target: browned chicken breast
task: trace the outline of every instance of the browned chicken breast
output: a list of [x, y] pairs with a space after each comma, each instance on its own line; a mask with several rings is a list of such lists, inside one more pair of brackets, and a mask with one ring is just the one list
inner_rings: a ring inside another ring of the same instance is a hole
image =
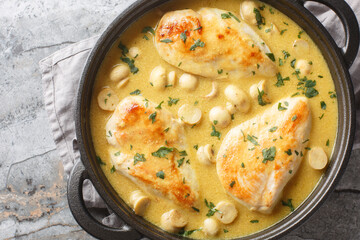
[[108, 141], [113, 147], [109, 154], [117, 171], [129, 178], [144, 189], [159, 196], [169, 198], [184, 207], [193, 207], [198, 197], [198, 186], [195, 174], [192, 170], [187, 157], [186, 148], [186, 142], [184, 134], [184, 127], [180, 122], [172, 117], [171, 113], [164, 109], [156, 109], [157, 105], [140, 96], [131, 96], [123, 99], [118, 105], [114, 113], [106, 125], [106, 132]]
[[224, 139], [217, 156], [217, 172], [220, 180], [223, 186], [228, 193], [241, 203], [253, 210], [265, 213], [270, 213], [280, 198], [283, 188], [296, 172], [302, 160], [310, 132], [311, 126], [311, 113], [308, 104], [307, 99], [302, 97], [292, 98], [283, 99], [266, 112], [231, 129]]
[[196, 12], [189, 9], [169, 12], [164, 15], [160, 21], [156, 32], [155, 41], [155, 45], [161, 57], [169, 63], [180, 68], [184, 71], [206, 77], [217, 78], [228, 75], [236, 77], [248, 77], [257, 74], [265, 76], [275, 76], [277, 69], [275, 63], [265, 54], [271, 52], [263, 40], [255, 33], [253, 29], [244, 22], [239, 20], [233, 13], [215, 8], [203, 8]]

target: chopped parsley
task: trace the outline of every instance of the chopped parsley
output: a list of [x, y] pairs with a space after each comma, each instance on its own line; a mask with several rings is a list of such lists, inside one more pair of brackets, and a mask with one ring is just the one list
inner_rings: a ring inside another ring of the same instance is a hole
[[168, 132], [170, 128], [169, 127], [165, 129], [164, 132]]
[[187, 152], [184, 150], [182, 151], [180, 151], [179, 154], [181, 156], [188, 156]]
[[288, 151], [283, 151], [290, 156], [292, 155], [292, 153], [291, 149], [286, 150]]
[[271, 128], [270, 127], [269, 132], [275, 132], [278, 128], [279, 127], [275, 126]]
[[224, 234], [225, 233], [229, 232], [227, 229], [223, 229]]
[[271, 60], [274, 62], [275, 62], [275, 58], [273, 53], [266, 53], [266, 54], [269, 58]]
[[288, 59], [286, 58], [290, 57], [290, 55], [287, 51], [283, 50], [282, 49], [282, 53], [284, 54], [284, 59]]
[[254, 11], [256, 21], [257, 23], [258, 28], [261, 29], [261, 25], [265, 25], [265, 18], [261, 15], [260, 11], [256, 8], [254, 8], [253, 13]]
[[157, 109], [162, 109], [161, 105], [165, 102], [163, 101], [156, 107], [154, 108]]
[[186, 30], [180, 34], [180, 39], [185, 43], [187, 38], [186, 31], [188, 30]]
[[143, 39], [148, 40], [150, 39], [145, 35], [144, 34]]
[[97, 162], [101, 165], [106, 165], [106, 163], [102, 161], [102, 159], [98, 156], [96, 156], [96, 158]]
[[285, 206], [289, 207], [292, 212], [294, 211], [294, 208], [292, 203], [292, 199], [288, 199], [287, 202], [286, 202], [282, 200], [282, 205]]
[[110, 170], [111, 173], [114, 173], [116, 170], [114, 164]]
[[326, 142], [326, 146], [329, 146], [330, 143], [329, 138]]
[[276, 154], [276, 150], [275, 146], [271, 146], [273, 147], [263, 149], [262, 152], [263, 157], [263, 161], [261, 162], [266, 163], [268, 162], [266, 161], [273, 161], [275, 158]]
[[173, 152], [174, 149], [172, 148], [170, 148], [163, 146], [161, 147], [155, 152], [150, 153], [153, 154], [151, 155], [159, 158], [166, 158], [167, 154], [170, 154], [168, 153]]
[[[136, 89], [136, 90], [130, 93], [130, 95], [137, 95], [141, 94], [141, 91], [138, 89]], [[145, 101], [149, 101], [147, 100], [145, 99]]]
[[196, 150], [198, 150], [198, 144], [197, 144], [192, 147]]
[[222, 13], [221, 16], [222, 19], [227, 19], [232, 17], [230, 15], [226, 13]]
[[149, 32], [155, 36], [155, 32], [153, 28], [149, 26], [147, 26], [143, 28], [141, 32], [144, 33], [145, 33]]
[[146, 160], [144, 156], [146, 155], [142, 154], [136, 153], [134, 157], [134, 164], [132, 165], [135, 165], [139, 162], [145, 162]]
[[235, 183], [235, 181], [232, 181], [229, 185], [232, 189]]
[[223, 73], [223, 69], [219, 69], [218, 71], [217, 69], [218, 74], [222, 74]]
[[194, 207], [191, 208], [197, 212], [201, 212], [200, 211], [198, 208]]
[[282, 106], [280, 101], [278, 105], [278, 110], [280, 111], [287, 110], [287, 108]]
[[182, 165], [185, 159], [186, 158], [182, 158], [178, 160], [177, 159], [178, 167], [180, 167]]
[[245, 166], [243, 162], [241, 164], [242, 169], [243, 168], [245, 168]]
[[288, 77], [283, 78], [281, 74], [282, 73], [277, 73], [277, 83], [276, 81], [275, 86], [279, 87], [284, 86], [284, 81], [288, 81], [291, 79]]
[[179, 235], [185, 237], [189, 236], [195, 232], [200, 231], [203, 229], [201, 228], [197, 229], [195, 229], [186, 231], [183, 229], [178, 233]]
[[256, 146], [259, 146], [259, 143], [255, 140], [254, 136], [247, 135], [247, 140], [248, 140]]
[[293, 68], [295, 68], [296, 59], [294, 59], [290, 62], [290, 66]]
[[259, 223], [259, 220], [250, 220], [250, 223]]
[[156, 173], [156, 177], [163, 179], [165, 178], [165, 174], [162, 170]]
[[227, 13], [238, 22], [240, 22], [240, 21], [233, 13], [229, 12]]
[[119, 156], [120, 155], [120, 151], [119, 151], [115, 153], [114, 152], [114, 156]]
[[332, 98], [336, 98], [337, 96], [335, 92], [330, 91], [329, 94], [331, 99]]
[[294, 115], [291, 120], [294, 121], [297, 119], [297, 115]]
[[155, 119], [157, 114], [156, 110], [155, 112], [149, 115], [149, 120], [153, 121], [151, 122], [153, 123], [157, 120]]
[[131, 59], [127, 57], [121, 57], [121, 60], [126, 63], [127, 63], [130, 69], [131, 73], [135, 74], [140, 70], [135, 66], [134, 61], [135, 63], [134, 59]]
[[122, 55], [125, 56], [128, 52], [129, 54], [129, 51], [125, 45], [124, 45], [120, 42], [118, 46], [118, 48], [122, 50]]
[[303, 30], [298, 33], [298, 38], [300, 39], [302, 34], [305, 32]]
[[196, 40], [195, 40], [194, 44], [190, 47], [190, 51], [196, 51], [194, 50], [198, 47], [204, 47], [205, 45], [206, 44], [199, 39], [198, 39]]
[[173, 104], [176, 105], [180, 99], [174, 98], [169, 97], [168, 104], [168, 106], [172, 106]]
[[257, 88], [258, 92], [258, 101], [259, 105], [264, 106], [267, 104], [269, 103], [267, 101], [266, 103], [263, 99], [264, 94], [265, 94], [264, 90], [260, 91], [259, 88]]
[[205, 201], [204, 199], [205, 204], [209, 209], [208, 213], [205, 215], [208, 217], [210, 217], [214, 215], [216, 213], [214, 212], [218, 212], [222, 213], [220, 211], [216, 209], [214, 203], [211, 202], [209, 203], [206, 198]]
[[162, 39], [159, 41], [165, 43], [169, 43], [174, 42], [170, 39], [166, 38], [167, 39]]
[[280, 35], [283, 35], [287, 30], [288, 29], [283, 29], [282, 31], [281, 29]]
[[321, 109], [326, 110], [326, 103], [323, 101], [320, 102]]
[[212, 130], [213, 130], [210, 135], [216, 137], [218, 137], [219, 140], [221, 136], [221, 133], [217, 131], [216, 130], [215, 126], [213, 124], [212, 126]]

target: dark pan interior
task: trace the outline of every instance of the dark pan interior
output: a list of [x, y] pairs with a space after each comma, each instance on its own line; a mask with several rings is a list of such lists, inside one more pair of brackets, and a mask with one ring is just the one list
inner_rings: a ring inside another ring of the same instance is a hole
[[[304, 29], [315, 42], [320, 49], [328, 64], [333, 78], [337, 95], [339, 113], [337, 137], [330, 164], [318, 185], [304, 203], [284, 219], [263, 231], [247, 236], [240, 239], [268, 239], [285, 234], [289, 229], [299, 225], [318, 208], [332, 190], [344, 171], [351, 152], [354, 134], [354, 96], [349, 74], [341, 52], [331, 37], [321, 24], [296, 0], [263, 0], [288, 16]], [[152, 224], [135, 215], [118, 195], [108, 181], [96, 160], [90, 130], [89, 113], [92, 91], [97, 72], [104, 58], [111, 47], [125, 29], [134, 21], [151, 9], [167, 1], [168, 0], [139, 0], [118, 16], [101, 37], [91, 53], [84, 69], [79, 89], [76, 116], [77, 137], [81, 154], [82, 161], [85, 166], [96, 189], [110, 207], [129, 224], [142, 233], [154, 239], [179, 239], [177, 235], [168, 234]]]

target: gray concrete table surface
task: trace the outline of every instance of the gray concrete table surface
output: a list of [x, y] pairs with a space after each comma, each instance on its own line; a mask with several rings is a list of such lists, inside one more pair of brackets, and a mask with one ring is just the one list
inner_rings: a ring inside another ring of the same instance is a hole
[[[44, 107], [41, 82], [41, 76], [38, 65], [39, 60], [72, 43], [101, 33], [116, 16], [120, 12], [134, 1], [116, 0], [64, 0], [60, 1], [48, 0], [0, 0], [0, 102], [2, 102], [0, 110], [0, 239], [92, 239], [89, 235], [81, 229], [73, 218], [68, 207], [66, 195], [66, 178], [63, 173], [62, 164], [55, 147]], [[340, 183], [323, 206], [302, 226], [288, 234], [284, 239], [360, 239], [360, 168], [359, 163], [360, 151], [353, 151], [349, 165]]]

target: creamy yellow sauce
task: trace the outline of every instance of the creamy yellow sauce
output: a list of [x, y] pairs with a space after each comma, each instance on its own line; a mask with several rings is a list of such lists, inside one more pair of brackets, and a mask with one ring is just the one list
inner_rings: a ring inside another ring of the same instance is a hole
[[[183, 209], [168, 200], [151, 196], [151, 203], [147, 209], [144, 218], [156, 225], [160, 226], [160, 218], [163, 213], [174, 208], [181, 210], [189, 220], [186, 230], [202, 228], [208, 210], [203, 202], [205, 198], [215, 204], [223, 200], [234, 203], [239, 212], [238, 216], [234, 222], [228, 225], [221, 225], [219, 233], [216, 237], [222, 239], [244, 236], [259, 231], [272, 225], [291, 213], [289, 208], [279, 203], [270, 216], [250, 211], [226, 194], [218, 179], [215, 164], [208, 166], [201, 165], [197, 159], [194, 145], [202, 146], [208, 144], [213, 144], [216, 155], [223, 138], [230, 129], [255, 116], [262, 113], [273, 105], [260, 106], [257, 101], [252, 100], [251, 109], [247, 114], [235, 113], [233, 122], [224, 129], [220, 130], [222, 138], [211, 137], [211, 123], [208, 119], [208, 113], [212, 107], [226, 104], [224, 90], [227, 85], [232, 84], [249, 93], [250, 86], [265, 78], [268, 83], [268, 93], [273, 103], [283, 98], [288, 97], [297, 92], [297, 78], [293, 75], [294, 69], [290, 67], [290, 61], [295, 58], [312, 61], [312, 73], [307, 77], [317, 82], [316, 88], [319, 92], [318, 96], [309, 99], [312, 116], [312, 126], [309, 144], [309, 148], [317, 146], [322, 147], [330, 158], [337, 131], [337, 122], [338, 114], [336, 98], [330, 98], [329, 92], [334, 90], [334, 86], [330, 72], [321, 52], [305, 32], [301, 34], [301, 39], [307, 40], [310, 45], [310, 54], [300, 56], [295, 53], [292, 46], [294, 40], [298, 39], [298, 33], [303, 30], [289, 18], [274, 8], [270, 11], [271, 6], [267, 5], [261, 13], [267, 21], [260, 31], [257, 27], [252, 27], [267, 44], [275, 56], [277, 65], [279, 65], [278, 58], [284, 59], [283, 49], [291, 55], [278, 69], [283, 77], [289, 76], [291, 80], [285, 82], [285, 86], [275, 87], [276, 77], [267, 78], [255, 76], [245, 79], [234, 79], [218, 80], [220, 84], [219, 95], [210, 101], [201, 97], [211, 92], [211, 80], [199, 76], [199, 84], [194, 92], [186, 92], [178, 86], [166, 88], [163, 92], [156, 91], [149, 83], [149, 77], [153, 68], [161, 64], [169, 72], [175, 70], [178, 78], [183, 71], [167, 63], [160, 58], [153, 44], [153, 37], [150, 33], [144, 34], [140, 32], [146, 25], [155, 28], [163, 13], [172, 10], [190, 8], [196, 11], [202, 7], [211, 7], [223, 9], [234, 12], [240, 18], [239, 10], [240, 0], [224, 0], [220, 1], [208, 0], [182, 0], [169, 3], [145, 15], [128, 28], [110, 50], [98, 72], [93, 93], [90, 118], [93, 141], [96, 152], [106, 164], [101, 166], [109, 181], [125, 202], [129, 203], [129, 196], [132, 191], [139, 189], [132, 181], [116, 172], [111, 173], [112, 166], [108, 152], [109, 145], [106, 139], [105, 124], [113, 113], [99, 109], [97, 102], [97, 95], [103, 87], [108, 86], [112, 88], [121, 99], [127, 96], [136, 89], [141, 90], [142, 96], [157, 104], [164, 100], [163, 107], [169, 110], [176, 118], [179, 107], [186, 103], [193, 105], [196, 101], [203, 114], [202, 121], [193, 128], [186, 126], [187, 150], [191, 164], [197, 176], [200, 192], [200, 212]], [[298, 171], [284, 189], [282, 200], [291, 199], [295, 208], [299, 206], [309, 195], [316, 186], [324, 171], [314, 170], [309, 166], [306, 153]], [[129, 48], [136, 46], [142, 51], [135, 60], [135, 64], [139, 69], [138, 74], [130, 74], [130, 81], [125, 87], [118, 89], [116, 83], [109, 81], [109, 74], [112, 67], [117, 64], [121, 63], [121, 50], [117, 47], [120, 41]], [[280, 31], [287, 29], [282, 35], [278, 34], [271, 35], [264, 30], [269, 28], [271, 23], [275, 24]], [[181, 99], [178, 103], [170, 107], [166, 104], [169, 97]], [[206, 238], [203, 232], [199, 231], [189, 236], [195, 238]], [[319, 101], [324, 101], [327, 106], [326, 110], [321, 109]], [[258, 220], [258, 223], [251, 223], [250, 220]], [[319, 79], [318, 74], [324, 77]], [[144, 39], [145, 34], [149, 39]]]

